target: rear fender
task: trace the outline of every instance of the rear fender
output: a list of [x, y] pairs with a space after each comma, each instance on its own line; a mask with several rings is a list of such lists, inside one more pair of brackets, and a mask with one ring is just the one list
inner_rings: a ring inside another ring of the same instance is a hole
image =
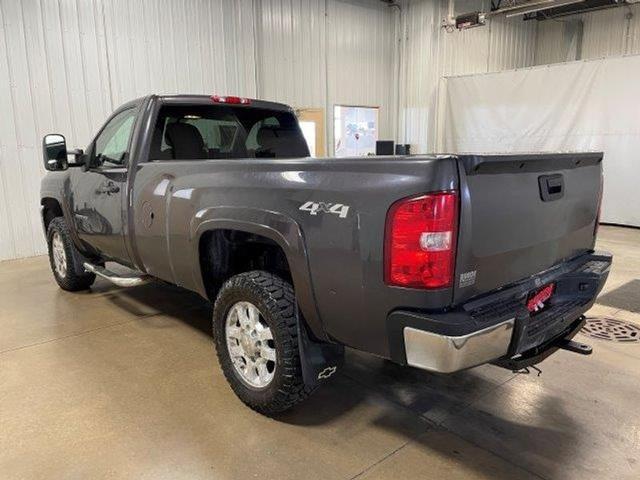
[[272, 240], [281, 247], [285, 254], [292, 275], [297, 302], [307, 324], [316, 338], [323, 340], [327, 339], [319, 314], [317, 310], [303, 234], [298, 223], [289, 217], [275, 212], [251, 208], [222, 206], [202, 209], [196, 213], [190, 224], [190, 242], [193, 246], [192, 259], [193, 271], [193, 281], [201, 295], [206, 295], [200, 264], [200, 257], [199, 246], [202, 235], [210, 231], [222, 229], [237, 230], [266, 237]]

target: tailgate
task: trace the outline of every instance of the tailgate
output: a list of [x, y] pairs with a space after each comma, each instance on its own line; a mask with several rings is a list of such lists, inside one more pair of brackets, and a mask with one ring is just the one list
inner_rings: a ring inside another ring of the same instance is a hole
[[474, 155], [459, 155], [461, 204], [454, 302], [456, 303], [529, 277], [565, 260], [593, 249], [595, 224], [598, 211], [602, 172], [601, 168], [602, 154], [598, 153], [571, 154]]

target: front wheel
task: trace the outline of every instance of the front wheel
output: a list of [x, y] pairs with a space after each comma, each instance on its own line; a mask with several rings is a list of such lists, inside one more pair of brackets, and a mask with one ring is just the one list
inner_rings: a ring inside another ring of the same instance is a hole
[[234, 276], [223, 285], [215, 302], [213, 316], [213, 326], [216, 351], [222, 371], [237, 396], [249, 407], [265, 415], [272, 415], [285, 411], [306, 398], [313, 390], [304, 384], [299, 354], [296, 301], [293, 289], [289, 283], [274, 275], [263, 271], [252, 271]]
[[76, 248], [73, 242], [67, 225], [62, 217], [56, 217], [50, 223], [47, 232], [48, 249], [51, 268], [56, 281], [61, 288], [68, 291], [78, 291], [87, 289], [92, 285], [95, 280], [95, 274], [86, 272], [83, 265], [84, 258]]

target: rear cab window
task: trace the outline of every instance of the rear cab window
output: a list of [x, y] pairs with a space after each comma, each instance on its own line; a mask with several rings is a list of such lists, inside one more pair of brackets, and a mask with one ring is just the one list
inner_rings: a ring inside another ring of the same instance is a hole
[[163, 105], [159, 111], [150, 148], [149, 161], [164, 160], [225, 159], [242, 158], [296, 158], [309, 156], [308, 148], [294, 116], [290, 111], [255, 107], [236, 107], [225, 105]]

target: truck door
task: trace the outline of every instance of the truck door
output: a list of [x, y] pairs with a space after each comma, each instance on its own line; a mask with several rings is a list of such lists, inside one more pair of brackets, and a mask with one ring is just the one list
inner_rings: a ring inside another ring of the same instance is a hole
[[104, 257], [125, 264], [131, 264], [124, 240], [124, 228], [126, 221], [127, 164], [132, 134], [138, 110], [137, 106], [128, 106], [118, 111], [109, 119], [88, 149], [86, 161], [86, 168], [73, 170], [70, 176], [70, 186], [69, 201], [75, 227], [80, 238]]

